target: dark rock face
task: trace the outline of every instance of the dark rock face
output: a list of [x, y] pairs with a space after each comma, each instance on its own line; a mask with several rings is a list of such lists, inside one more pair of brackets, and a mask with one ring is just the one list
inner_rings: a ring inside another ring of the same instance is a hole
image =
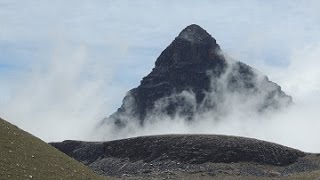
[[[161, 54], [155, 62], [155, 66], [149, 75], [143, 78], [139, 86], [129, 91], [123, 101], [123, 105], [112, 115], [108, 118], [104, 119], [103, 123], [108, 123], [113, 122], [120, 127], [124, 127], [128, 121], [138, 121], [142, 126], [147, 119], [149, 115], [156, 113], [173, 117], [177, 115], [188, 120], [193, 120], [196, 113], [203, 113], [209, 111], [215, 111], [224, 100], [228, 93], [245, 95], [245, 100], [260, 99], [255, 104], [256, 111], [262, 111], [266, 109], [277, 109], [291, 102], [291, 97], [286, 95], [277, 84], [269, 81], [267, 77], [258, 73], [252, 68], [240, 62], [227, 60], [221, 50], [215, 39], [203, 29], [199, 26], [194, 24], [185, 28], [179, 35]], [[183, 94], [187, 92], [192, 96], [191, 100]]]
[[[306, 154], [298, 150], [272, 143], [249, 138], [245, 138], [232, 136], [210, 135], [165, 135], [161, 136], [151, 136], [126, 139], [99, 143], [94, 142], [66, 141], [59, 143], [50, 143], [55, 147], [61, 151], [90, 167], [97, 172], [108, 175], [116, 174], [121, 166], [125, 166], [136, 165], [139, 170], [144, 168], [143, 162], [151, 165], [168, 168], [166, 164], [170, 165], [172, 163], [185, 166], [195, 166], [206, 163], [234, 163], [243, 162], [272, 165], [275, 166], [285, 166], [295, 163], [299, 157], [305, 156]], [[110, 168], [114, 170], [109, 172]]]

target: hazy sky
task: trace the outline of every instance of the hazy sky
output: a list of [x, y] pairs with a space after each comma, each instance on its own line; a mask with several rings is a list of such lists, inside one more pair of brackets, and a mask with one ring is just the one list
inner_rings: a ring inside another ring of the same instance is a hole
[[[242, 61], [258, 69], [283, 87], [286, 92], [294, 97], [295, 102], [314, 108], [318, 107], [320, 99], [320, 32], [320, 1], [316, 0], [301, 1], [287, 0], [280, 1], [236, 0], [232, 1], [204, 0], [200, 1], [142, 0], [133, 1], [129, 0], [106, 1], [98, 0], [85, 1], [77, 0], [36, 0], [30, 1], [0, 0], [0, 116], [45, 140], [50, 141], [68, 139], [86, 139], [90, 128], [99, 120], [115, 111], [120, 105], [125, 92], [138, 85], [142, 77], [151, 71], [156, 59], [184, 27], [193, 23], [200, 25], [214, 37], [223, 50], [232, 57]], [[315, 110], [307, 114], [312, 123], [302, 119], [304, 123], [310, 123], [301, 131], [307, 133], [309, 126], [314, 127], [313, 121], [319, 117]], [[320, 143], [313, 146], [300, 146], [308, 150], [320, 150]], [[297, 128], [300, 122], [291, 127]], [[312, 136], [308, 133], [305, 137]]]

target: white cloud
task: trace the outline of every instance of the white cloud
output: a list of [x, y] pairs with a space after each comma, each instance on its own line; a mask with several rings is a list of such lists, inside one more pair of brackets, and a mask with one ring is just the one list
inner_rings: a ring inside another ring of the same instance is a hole
[[45, 140], [62, 140], [66, 138], [79, 139], [85, 139], [96, 123], [113, 109], [112, 104], [114, 96], [119, 97], [123, 95], [125, 90], [120, 87], [107, 87], [112, 80], [112, 66], [106, 66], [102, 63], [96, 64], [89, 59], [88, 51], [86, 45], [72, 47], [62, 43], [59, 43], [50, 56], [43, 62], [39, 64], [33, 64], [31, 72], [24, 73], [13, 82], [9, 83], [13, 90], [5, 101], [1, 103], [1, 113], [3, 117]]

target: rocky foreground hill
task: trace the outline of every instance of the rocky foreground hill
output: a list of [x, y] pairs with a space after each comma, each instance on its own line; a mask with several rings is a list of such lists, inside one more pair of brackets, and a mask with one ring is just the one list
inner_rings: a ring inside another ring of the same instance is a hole
[[163, 135], [159, 136], [146, 136], [106, 142], [96, 142], [66, 141], [59, 143], [50, 143], [56, 148], [86, 165], [99, 174], [130, 179], [191, 179], [234, 178], [238, 179], [274, 178], [302, 178], [320, 177], [320, 158], [319, 154], [311, 154], [277, 144], [249, 138], [231, 136], [215, 135]]

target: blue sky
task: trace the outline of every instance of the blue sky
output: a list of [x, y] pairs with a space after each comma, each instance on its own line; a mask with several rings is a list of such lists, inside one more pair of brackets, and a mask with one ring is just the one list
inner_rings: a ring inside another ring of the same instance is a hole
[[[94, 0], [90, 1], [78, 0], [36, 0], [32, 1], [0, 0], [0, 116], [1, 116], [46, 140], [59, 140], [67, 138], [82, 138], [89, 119], [91, 124], [116, 110], [128, 90], [138, 85], [142, 77], [150, 72], [156, 59], [185, 26], [195, 23], [207, 30], [217, 41], [225, 52], [235, 59], [240, 60], [258, 69], [280, 85], [297, 99], [313, 99], [310, 94], [319, 94], [319, 77], [318, 62], [320, 35], [320, 2], [316, 0], [300, 1], [285, 0], [281, 1], [247, 0], [240, 1], [234, 0], [223, 1], [213, 0], [192, 1], [188, 0], [140, 0], [136, 1], [126, 0]], [[49, 131], [52, 127], [61, 129], [61, 136]], [[72, 133], [68, 130], [76, 123], [79, 130]], [[305, 88], [299, 87], [303, 82]]]
[[[195, 3], [191, 1], [91, 1], [39, 1], [27, 2], [2, 0], [0, 3], [1, 25], [0, 37], [1, 43], [1, 64], [22, 64], [26, 67], [36, 61], [43, 61], [41, 56], [48, 56], [56, 41], [61, 41], [72, 46], [84, 45], [95, 51], [94, 55], [108, 58], [110, 46], [119, 50], [123, 49], [127, 50], [122, 61], [126, 63], [134, 59], [136, 65], [143, 61], [150, 67], [157, 56], [172, 40], [182, 28], [192, 23], [198, 23], [214, 36], [225, 51], [249, 62], [257, 59], [268, 62], [272, 61], [276, 65], [285, 63], [288, 54], [295, 49], [319, 40], [319, 14], [317, 10], [318, 1], [309, 1], [302, 3], [298, 1], [244, 1], [240, 2], [234, 1], [202, 1]], [[109, 57], [107, 61], [113, 61]]]

